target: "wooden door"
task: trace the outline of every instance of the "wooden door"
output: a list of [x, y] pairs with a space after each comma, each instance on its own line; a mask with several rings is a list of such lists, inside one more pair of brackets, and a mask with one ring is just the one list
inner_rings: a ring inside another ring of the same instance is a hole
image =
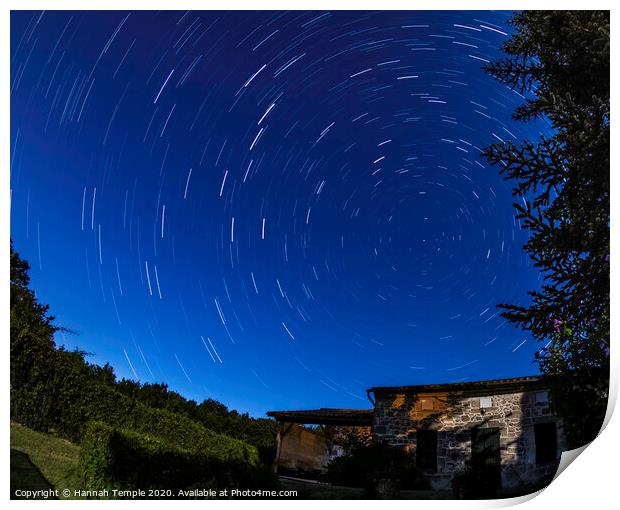
[[501, 487], [501, 463], [500, 440], [500, 428], [475, 428], [471, 430], [472, 440], [472, 469], [485, 478], [493, 487], [497, 488]]

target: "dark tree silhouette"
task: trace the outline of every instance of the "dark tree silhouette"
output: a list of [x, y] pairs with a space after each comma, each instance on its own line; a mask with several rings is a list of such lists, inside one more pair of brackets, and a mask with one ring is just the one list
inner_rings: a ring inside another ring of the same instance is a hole
[[529, 306], [502, 304], [503, 316], [548, 345], [536, 354], [543, 374], [551, 376], [553, 406], [564, 419], [569, 446], [578, 447], [592, 440], [600, 430], [606, 410], [609, 373], [609, 210], [610, 170], [609, 149], [610, 97], [609, 11], [526, 11], [515, 14], [510, 21], [516, 30], [503, 46], [507, 59], [486, 65], [486, 72], [527, 97], [515, 111], [513, 117], [522, 121], [545, 119], [552, 124], [552, 134], [533, 141], [495, 143], [482, 152], [489, 162], [500, 166], [501, 174], [514, 181], [513, 194], [523, 203], [514, 203], [519, 218], [530, 233], [525, 249], [542, 273], [544, 282], [540, 289], [529, 292], [531, 299]]

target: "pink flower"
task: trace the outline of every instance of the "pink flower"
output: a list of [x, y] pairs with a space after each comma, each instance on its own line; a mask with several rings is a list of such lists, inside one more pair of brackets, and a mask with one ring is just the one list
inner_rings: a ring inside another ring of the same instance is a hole
[[560, 328], [563, 322], [557, 319], [554, 319], [553, 322], [554, 327], [554, 331], [557, 333], [560, 333]]
[[610, 349], [609, 344], [606, 340], [602, 339], [601, 339], [599, 343], [600, 346], [606, 356], [609, 357], [610, 353]]

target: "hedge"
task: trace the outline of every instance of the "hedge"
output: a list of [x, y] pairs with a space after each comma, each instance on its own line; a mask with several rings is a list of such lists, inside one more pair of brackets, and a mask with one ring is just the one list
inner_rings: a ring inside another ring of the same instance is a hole
[[239, 459], [223, 458], [212, 452], [198, 453], [187, 450], [158, 437], [115, 428], [101, 422], [91, 421], [83, 434], [80, 464], [85, 490], [94, 491], [117, 489], [126, 490], [147, 489], [164, 489], [173, 491], [163, 496], [177, 498], [179, 489], [199, 488], [203, 489], [240, 488], [245, 489], [262, 488], [272, 488], [277, 483], [268, 468], [250, 464]]
[[35, 378], [32, 374], [25, 384], [11, 384], [11, 418], [32, 428], [45, 431], [51, 429], [78, 443], [81, 439], [83, 430], [89, 421], [96, 420], [124, 429], [161, 437], [189, 451], [211, 452], [219, 457], [242, 460], [255, 464], [259, 459], [258, 452], [255, 447], [244, 442], [212, 431], [184, 414], [148, 406], [116, 390], [114, 386], [89, 377], [88, 369], [79, 353], [52, 350], [48, 358], [52, 358], [48, 363], [36, 363], [34, 367], [47, 368], [46, 377]]
[[259, 462], [258, 451], [254, 446], [207, 429], [197, 422], [184, 415], [161, 409], [152, 408], [134, 400], [104, 385], [97, 385], [91, 389], [89, 402], [85, 402], [81, 407], [79, 421], [85, 424], [93, 420], [102, 422], [117, 428], [161, 439], [167, 444], [174, 445], [188, 452], [211, 455], [222, 460], [234, 460], [246, 462], [253, 465]]
[[[249, 472], [259, 481], [263, 468], [259, 468], [259, 455], [256, 447], [209, 429], [186, 412], [155, 408], [122, 391], [109, 364], [102, 367], [85, 362], [86, 353], [78, 350], [70, 352], [55, 345], [53, 334], [62, 330], [48, 313], [48, 307], [39, 303], [29, 285], [28, 264], [11, 248], [11, 301], [10, 346], [11, 356], [10, 373], [11, 419], [39, 431], [53, 432], [74, 442], [83, 442], [85, 446], [83, 465], [88, 484], [93, 487], [107, 484], [148, 485], [164, 483], [165, 488], [173, 478], [178, 486], [192, 480], [200, 473], [200, 482], [217, 480], [217, 483], [232, 485], [236, 480], [243, 481]], [[88, 424], [92, 421], [102, 422], [96, 426]], [[179, 402], [186, 402], [179, 394]]]

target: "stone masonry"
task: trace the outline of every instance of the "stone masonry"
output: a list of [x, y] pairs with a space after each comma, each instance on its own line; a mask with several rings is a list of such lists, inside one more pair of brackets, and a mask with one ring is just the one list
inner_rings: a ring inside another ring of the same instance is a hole
[[[437, 431], [437, 470], [426, 474], [435, 489], [449, 489], [454, 474], [465, 468], [472, 456], [472, 428], [499, 428], [499, 444], [501, 460], [501, 487], [510, 487], [540, 481], [555, 474], [564, 443], [561, 422], [550, 413], [546, 390], [541, 387], [537, 378], [521, 378], [512, 380], [496, 381], [484, 381], [466, 384], [374, 388], [370, 390], [375, 396], [375, 404], [373, 428], [374, 440], [416, 451], [416, 430], [421, 429]], [[556, 424], [557, 446], [557, 458], [551, 462], [536, 464], [535, 424], [550, 422]]]

